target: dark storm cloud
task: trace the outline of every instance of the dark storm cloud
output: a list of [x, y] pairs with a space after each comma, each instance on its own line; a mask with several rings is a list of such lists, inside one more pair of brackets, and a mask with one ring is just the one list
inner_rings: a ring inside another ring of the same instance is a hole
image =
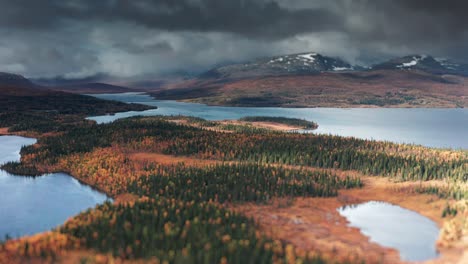
[[161, 53], [166, 53], [166, 54], [174, 52], [174, 48], [171, 45], [171, 44], [165, 41], [161, 41], [163, 42], [158, 42], [153, 44], [140, 46], [132, 44], [126, 43], [125, 44], [119, 43], [116, 44], [112, 47], [122, 50], [124, 50], [130, 53], [135, 54], [143, 54], [148, 52]]
[[431, 38], [446, 37], [448, 41], [461, 37], [467, 32], [468, 20], [468, 16], [466, 16], [466, 10], [468, 10], [468, 1], [462, 0], [447, 0], [443, 1], [433, 0], [408, 0], [378, 1], [356, 0], [358, 1], [350, 1], [356, 4], [350, 9], [367, 18], [369, 23], [374, 23], [374, 33], [381, 33], [383, 37], [388, 32], [398, 33], [403, 37], [408, 37], [412, 36], [416, 39], [423, 41]]
[[101, 22], [129, 22], [155, 29], [174, 31], [229, 32], [256, 38], [266, 37], [281, 38], [305, 32], [318, 31], [324, 31], [337, 28], [343, 23], [342, 18], [326, 9], [312, 9], [290, 10], [280, 6], [276, 1], [254, 0], [164, 0], [146, 1], [138, 0], [134, 1], [126, 0], [75, 0], [50, 0], [46, 1], [10, 0], [1, 0], [0, 23], [4, 25], [29, 29], [47, 29], [61, 26], [68, 21], [82, 21], [91, 20]]
[[91, 0], [50, 0], [46, 1], [24, 0], [0, 0], [0, 71], [13, 71], [31, 76], [46, 76], [61, 75], [73, 77], [84, 77], [99, 73], [129, 76], [144, 74], [155, 74], [179, 70], [203, 71], [212, 65], [227, 61], [240, 61], [262, 56], [307, 51], [314, 51], [344, 58], [353, 62], [374, 62], [385, 58], [413, 53], [422, 53], [464, 60], [468, 60], [468, 16], [464, 15], [468, 7], [468, 1], [456, 0], [315, 0]]
[[[466, 16], [466, 10], [468, 10], [468, 1], [460, 0], [447, 0], [443, 1], [433, 0], [412, 0], [374, 1], [358, 0], [349, 2], [354, 4], [349, 9], [355, 14], [359, 14], [364, 21], [371, 25], [368, 31], [361, 32], [355, 29], [348, 30], [346, 33], [351, 36], [357, 44], [366, 47], [365, 43], [379, 43], [395, 49], [402, 49], [409, 53], [428, 53], [432, 55], [444, 57], [450, 57], [463, 60], [468, 60], [468, 54], [466, 50], [468, 42], [468, 16]], [[348, 18], [351, 14], [348, 12]]]
[[464, 0], [433, 1], [423, 0], [396, 0], [395, 2], [399, 5], [408, 8], [409, 10], [416, 11], [425, 12], [436, 16], [439, 15], [443, 15], [448, 17], [448, 20], [455, 20], [459, 22], [467, 22], [468, 18], [466, 15], [466, 11], [468, 7], [468, 2]]

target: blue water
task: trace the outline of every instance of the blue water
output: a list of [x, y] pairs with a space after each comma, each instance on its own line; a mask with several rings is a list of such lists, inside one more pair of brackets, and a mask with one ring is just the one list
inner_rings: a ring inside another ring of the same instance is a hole
[[[81, 183], [69, 175], [62, 173], [56, 173], [34, 178], [15, 175], [7, 173], [6, 171], [0, 170], [0, 240], [5, 238], [5, 236], [16, 237], [32, 234], [49, 230], [63, 223], [69, 218], [88, 208], [104, 202], [108, 197], [104, 194], [99, 192]], [[37, 140], [33, 139], [15, 136], [0, 136], [0, 165], [10, 161], [18, 161], [20, 158], [20, 150], [22, 146], [34, 144]]]
[[398, 250], [402, 259], [406, 261], [422, 261], [432, 259], [438, 256], [437, 250], [435, 245], [439, 235], [439, 229], [435, 222], [413, 211], [405, 209], [401, 207], [386, 203], [373, 201], [353, 206], [349, 206], [338, 209], [339, 213], [346, 218], [350, 222], [350, 226], [359, 228], [362, 233], [370, 238], [370, 240], [383, 246], [393, 248]]
[[237, 119], [246, 116], [278, 116], [300, 118], [317, 122], [320, 126], [314, 133], [330, 134], [368, 139], [382, 140], [403, 143], [417, 144], [432, 147], [462, 149], [468, 149], [468, 109], [432, 109], [410, 108], [397, 109], [393, 108], [352, 108], [348, 109], [338, 108], [283, 108], [273, 107], [269, 108], [261, 107], [229, 107], [209, 106], [201, 104], [161, 100], [155, 100], [148, 95], [136, 93], [125, 93], [123, 94], [107, 94], [93, 95], [99, 98], [120, 101], [130, 103], [140, 103], [158, 107], [158, 109], [139, 112], [127, 112], [104, 116], [90, 117], [89, 119], [102, 123], [111, 122], [117, 119], [139, 115], [147, 116], [160, 115], [183, 115], [200, 117], [209, 120]]

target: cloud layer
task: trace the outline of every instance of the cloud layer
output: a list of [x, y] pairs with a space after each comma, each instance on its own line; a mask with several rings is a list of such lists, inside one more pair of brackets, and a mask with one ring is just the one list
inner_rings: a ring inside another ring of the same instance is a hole
[[0, 71], [15, 72], [31, 77], [51, 77], [59, 75], [71, 78], [82, 78], [100, 73], [126, 77], [163, 74], [178, 71], [200, 72], [220, 63], [241, 61], [263, 56], [308, 51], [314, 51], [341, 57], [355, 63], [370, 63], [390, 57], [415, 53], [422, 53], [463, 60], [468, 60], [468, 16], [464, 15], [468, 7], [468, 2], [461, 0], [393, 0], [344, 0], [340, 1], [280, 0], [166, 0], [53, 0], [43, 1], [21, 0], [0, 0]]

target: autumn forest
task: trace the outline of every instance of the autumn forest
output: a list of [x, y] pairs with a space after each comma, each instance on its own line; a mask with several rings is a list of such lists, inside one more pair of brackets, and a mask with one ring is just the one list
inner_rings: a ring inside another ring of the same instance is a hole
[[[330, 252], [321, 249], [307, 250], [283, 237], [267, 232], [259, 220], [242, 210], [247, 205], [287, 208], [300, 198], [307, 199], [337, 197], [342, 190], [365, 189], [368, 178], [383, 177], [393, 181], [419, 183], [403, 189], [416, 195], [433, 195], [450, 201], [439, 213], [454, 219], [465, 213], [455, 202], [466, 197], [467, 192], [462, 183], [466, 181], [468, 166], [468, 156], [466, 152], [433, 149], [423, 147], [332, 136], [282, 132], [255, 126], [255, 121], [288, 122], [310, 128], [317, 124], [304, 124], [297, 120], [245, 118], [242, 124], [222, 124], [197, 118], [177, 116], [171, 117], [135, 117], [99, 125], [83, 119], [84, 114], [20, 112], [0, 114], [0, 127], [9, 127], [10, 133], [38, 137], [38, 143], [21, 149], [21, 162], [9, 162], [2, 167], [7, 171], [34, 177], [50, 172], [63, 171], [109, 195], [113, 200], [72, 218], [57, 229], [31, 238], [4, 241], [0, 247], [0, 259], [15, 262], [40, 259], [51, 262], [60, 261], [78, 253], [81, 263], [117, 260], [135, 261], [141, 259], [158, 263], [240, 263], [246, 260], [250, 263], [323, 263], [331, 261]], [[363, 255], [352, 255], [344, 249], [334, 261], [345, 262], [375, 261]], [[451, 184], [428, 184], [435, 181]]]

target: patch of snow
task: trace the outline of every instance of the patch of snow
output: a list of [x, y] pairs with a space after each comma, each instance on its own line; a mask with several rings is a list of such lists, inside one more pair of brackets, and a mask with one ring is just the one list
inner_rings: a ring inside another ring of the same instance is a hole
[[333, 71], [339, 71], [350, 70], [350, 68], [346, 67], [338, 67], [334, 66], [333, 69]]
[[282, 57], [278, 57], [280, 58], [273, 59], [268, 62], [269, 63], [283, 62], [284, 60], [284, 58]]
[[406, 63], [404, 63], [400, 66], [405, 67], [409, 67], [417, 65], [417, 63], [420, 61], [418, 60], [413, 60], [413, 61]]
[[427, 56], [425, 55], [423, 55], [419, 57], [415, 56], [412, 58], [413, 60], [409, 62], [403, 63], [402, 64], [397, 66], [399, 68], [406, 68], [411, 67], [417, 65], [420, 61], [425, 59]]
[[302, 54], [297, 56], [303, 59], [309, 60], [310, 62], [314, 62], [315, 60], [315, 56], [318, 54], [314, 53], [309, 53], [311, 54]]

